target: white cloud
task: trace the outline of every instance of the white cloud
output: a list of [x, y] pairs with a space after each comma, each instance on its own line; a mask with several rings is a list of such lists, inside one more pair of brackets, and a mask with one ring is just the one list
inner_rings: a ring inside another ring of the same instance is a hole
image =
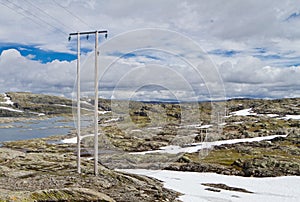
[[[84, 0], [80, 1], [57, 2], [66, 8], [59, 7], [54, 1], [38, 1], [35, 5], [45, 12], [42, 12], [26, 2], [18, 0], [13, 4], [6, 4], [11, 8], [28, 17], [27, 18], [1, 5], [1, 13], [3, 17], [0, 23], [8, 29], [0, 35], [1, 40], [18, 42], [33, 41], [37, 43], [44, 43], [54, 48], [56, 44], [62, 44], [67, 45], [66, 36], [70, 32], [92, 29], [108, 29], [111, 36], [130, 30], [148, 27], [165, 28], [178, 31], [193, 37], [199, 40], [203, 39], [208, 40], [227, 41], [237, 41], [241, 43], [247, 43], [251, 46], [255, 43], [258, 45], [263, 45], [274, 39], [299, 39], [299, 19], [294, 19], [291, 21], [284, 21], [293, 13], [299, 11], [300, 3], [292, 0], [283, 1], [279, 0], [270, 0], [262, 1], [256, 0], [240, 2], [235, 0], [224, 2], [219, 0], [209, 1], [195, 1], [191, 0], [187, 1], [172, 0], [156, 1], [150, 0], [142, 1], [88, 1]], [[78, 17], [77, 19], [65, 10], [66, 9]], [[55, 31], [52, 26], [57, 27], [59, 31]], [[35, 34], [31, 33], [35, 30], [39, 31]], [[35, 24], [32, 20], [35, 20], [39, 24]], [[50, 26], [42, 21], [49, 22]], [[17, 6], [21, 6], [24, 10], [18, 8]], [[34, 19], [34, 15], [39, 17]], [[79, 17], [83, 21], [78, 21]], [[65, 32], [65, 36], [60, 32]]]
[[31, 60], [28, 58], [21, 56], [17, 50], [13, 49], [9, 49], [2, 52], [0, 59], [0, 92], [15, 91], [27, 91], [40, 92], [69, 95], [72, 92], [76, 70], [76, 66], [75, 61], [71, 62], [61, 62], [56, 60], [46, 64], [41, 64], [40, 62]]
[[[299, 96], [299, 83], [300, 45], [300, 16], [287, 20], [293, 13], [298, 13], [300, 9], [300, 2], [292, 0], [271, 0], [261, 1], [257, 0], [245, 1], [233, 0], [229, 1], [217, 0], [210, 1], [200, 0], [150, 0], [142, 1], [134, 0], [98, 1], [94, 0], [44, 1], [40, 0], [31, 2], [16, 0], [12, 3], [0, 4], [1, 20], [0, 41], [27, 44], [33, 44], [43, 49], [64, 52], [74, 52], [77, 40], [67, 41], [67, 35], [71, 32], [99, 29], [108, 29], [110, 38], [131, 30], [145, 28], [159, 28], [168, 29], [179, 32], [192, 39], [207, 51], [218, 50], [231, 50], [238, 51], [237, 55], [228, 56], [211, 54], [214, 63], [220, 64], [228, 61], [234, 65], [221, 65], [219, 70], [224, 81], [228, 96], [256, 96], [274, 97]], [[24, 58], [16, 51], [9, 50], [2, 53], [0, 64], [1, 71], [0, 80], [0, 91], [17, 90], [44, 92], [50, 91], [56, 93], [72, 91], [75, 75], [75, 61], [71, 63], [55, 61], [45, 64], [30, 60], [31, 56]], [[178, 47], [184, 48], [179, 52], [183, 57], [198, 58], [193, 45], [183, 43], [183, 37], [169, 39], [168, 35], [162, 36], [162, 31], [156, 34], [140, 36], [128, 35], [127, 42], [117, 43], [109, 42], [110, 47], [104, 47], [108, 51], [115, 51], [126, 52], [127, 48], [140, 47], [146, 38], [158, 47]], [[113, 69], [107, 72], [103, 85], [107, 89], [112, 89], [123, 74], [135, 67], [152, 64], [152, 59], [140, 56], [129, 58], [121, 58]], [[166, 60], [161, 60], [160, 65], [171, 67], [193, 84], [199, 82], [199, 78], [177, 60], [171, 61], [171, 57]], [[211, 73], [208, 67], [204, 61], [202, 70], [207, 70], [203, 74], [209, 89], [213, 89], [214, 85], [206, 80], [217, 72]], [[93, 37], [91, 36], [89, 41], [82, 40], [82, 48], [93, 48]], [[101, 65], [105, 66], [116, 57], [112, 54], [107, 61], [101, 61]], [[92, 87], [92, 76], [88, 75], [82, 79], [86, 79]], [[265, 52], [259, 52], [254, 48], [262, 48]], [[129, 86], [140, 80], [133, 80]], [[277, 55], [279, 59], [268, 57]], [[155, 75], [160, 72], [151, 72]], [[221, 89], [217, 88], [216, 93]]]
[[227, 63], [220, 65], [220, 72], [224, 81], [227, 95], [231, 97], [236, 97], [240, 96], [245, 97], [259, 97], [266, 98], [289, 97], [300, 97], [300, 79], [300, 66], [296, 66], [286, 67], [285, 68], [268, 66], [265, 63], [254, 57], [248, 56], [240, 59], [237, 63], [233, 64]]

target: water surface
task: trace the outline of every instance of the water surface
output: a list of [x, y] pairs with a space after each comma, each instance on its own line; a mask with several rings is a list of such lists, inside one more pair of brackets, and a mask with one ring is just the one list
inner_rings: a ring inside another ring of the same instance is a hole
[[[66, 135], [70, 130], [74, 128], [74, 122], [72, 121], [66, 121], [64, 117], [52, 117], [54, 118], [50, 118], [39, 120], [30, 120], [7, 123], [0, 124], [0, 142], [8, 141], [23, 140], [37, 138], [42, 138], [54, 135]], [[6, 126], [10, 126], [10, 128], [2, 128]]]

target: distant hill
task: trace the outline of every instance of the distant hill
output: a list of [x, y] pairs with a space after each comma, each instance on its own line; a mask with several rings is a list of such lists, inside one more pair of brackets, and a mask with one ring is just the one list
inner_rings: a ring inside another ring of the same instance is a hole
[[36, 94], [25, 92], [8, 92], [0, 95], [0, 117], [12, 117], [29, 116], [46, 115], [50, 115], [67, 114], [72, 113], [72, 100], [66, 98], [55, 96]]
[[[0, 117], [18, 117], [44, 115], [55, 115], [72, 114], [72, 100], [67, 98], [49, 95], [37, 94], [26, 92], [8, 92], [0, 95]], [[295, 115], [300, 114], [300, 98], [286, 98], [273, 100], [240, 98], [238, 99], [232, 99], [225, 101], [221, 101], [226, 107], [226, 113], [248, 108], [252, 108], [253, 112], [261, 114], [277, 114], [283, 116], [286, 114]], [[129, 101], [130, 106], [127, 107], [137, 110], [143, 109], [147, 111], [147, 108], [155, 108], [159, 106], [170, 109], [174, 106], [177, 106], [173, 109], [178, 108], [175, 113], [180, 113], [181, 111], [179, 106], [183, 107], [186, 104], [196, 104], [194, 103], [181, 103], [169, 100], [166, 102], [153, 102], [145, 101], [147, 102]], [[124, 103], [128, 103], [128, 101], [99, 99], [99, 110], [109, 111], [117, 105], [124, 105]], [[86, 99], [82, 98], [82, 108], [88, 107], [93, 110], [93, 107], [91, 107], [94, 103], [92, 99]], [[211, 108], [212, 102], [198, 102], [199, 109], [206, 109]], [[172, 112], [175, 117], [179, 117]]]

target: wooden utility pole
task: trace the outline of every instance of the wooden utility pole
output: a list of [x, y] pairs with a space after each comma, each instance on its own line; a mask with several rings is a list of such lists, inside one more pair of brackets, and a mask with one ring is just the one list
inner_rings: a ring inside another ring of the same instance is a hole
[[80, 158], [81, 154], [80, 138], [81, 134], [81, 113], [80, 96], [80, 91], [81, 93], [80, 86], [80, 35], [78, 31], [77, 36], [77, 172], [80, 173], [81, 173], [81, 163]]
[[81, 149], [80, 144], [81, 138], [80, 129], [81, 131], [80, 118], [80, 108], [81, 110], [80, 101], [80, 48], [80, 36], [82, 35], [86, 35], [95, 34], [95, 67], [94, 74], [95, 72], [94, 89], [94, 142], [94, 174], [98, 176], [98, 58], [99, 54], [98, 47], [98, 35], [99, 33], [103, 33], [105, 34], [105, 38], [107, 38], [107, 35], [108, 31], [106, 30], [99, 31], [95, 30], [97, 31], [82, 32], [72, 33], [69, 34], [69, 39], [70, 41], [72, 35], [77, 35], [77, 89], [77, 173], [81, 173], [80, 163]]
[[98, 32], [95, 32], [95, 68], [94, 72], [95, 76], [94, 83], [94, 105], [94, 173], [97, 177], [98, 173], [98, 54]]

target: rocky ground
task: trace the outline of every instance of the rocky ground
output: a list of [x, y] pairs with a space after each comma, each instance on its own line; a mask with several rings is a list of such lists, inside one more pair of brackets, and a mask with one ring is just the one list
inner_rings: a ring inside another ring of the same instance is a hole
[[[223, 129], [220, 139], [232, 139], [258, 137], [272, 135], [285, 135], [288, 137], [279, 137], [268, 141], [241, 143], [226, 145], [216, 146], [204, 156], [199, 155], [199, 153], [185, 154], [173, 164], [166, 168], [172, 170], [203, 172], [213, 172], [230, 175], [239, 175], [247, 177], [251, 176], [260, 177], [270, 177], [288, 175], [300, 175], [300, 120], [296, 120], [279, 118], [288, 115], [300, 115], [300, 99], [283, 99], [281, 100], [236, 100], [228, 101], [227, 106], [231, 112], [244, 109], [250, 107], [256, 115], [244, 116], [230, 116], [226, 118], [226, 124]], [[270, 116], [265, 116], [266, 114], [279, 115], [274, 117]]]
[[7, 142], [0, 149], [0, 201], [104, 201], [110, 202], [113, 201], [169, 201], [176, 201], [175, 198], [180, 194], [169, 190], [165, 189], [159, 181], [146, 177], [123, 173], [111, 170], [99, 164], [99, 174], [96, 178], [93, 174], [93, 161], [82, 158], [82, 174], [77, 174], [76, 160], [74, 147], [67, 144], [52, 144], [48, 142], [56, 140], [60, 137], [52, 137], [52, 138], [29, 140], [30, 141]]
[[300, 132], [299, 131], [292, 131], [286, 138], [280, 137], [267, 141], [243, 143], [228, 145], [215, 146], [206, 156], [202, 157], [197, 153], [186, 154], [180, 158], [177, 162], [172, 164], [165, 169], [182, 171], [203, 172], [213, 172], [228, 175], [236, 175], [248, 177], [269, 177], [293, 175], [300, 176]]
[[[93, 137], [88, 135], [93, 133], [93, 100], [87, 99], [82, 99], [82, 117], [90, 121], [90, 125], [82, 129], [82, 135], [87, 137], [82, 138], [83, 174], [76, 174], [75, 155], [75, 144], [52, 144], [48, 141], [58, 141], [64, 137], [54, 137], [43, 139], [5, 143], [0, 150], [0, 198], [10, 200], [27, 198], [29, 201], [37, 199], [44, 200], [85, 200], [106, 201], [174, 201], [178, 194], [163, 188], [161, 183], [156, 180], [144, 177], [125, 174], [111, 170], [113, 168], [132, 168], [165, 169], [199, 172], [215, 172], [220, 174], [263, 177], [289, 175], [300, 175], [300, 152], [299, 135], [300, 121], [288, 117], [292, 115], [300, 115], [300, 98], [289, 99], [269, 100], [236, 99], [223, 102], [212, 103], [208, 102], [194, 103], [145, 103], [130, 101], [114, 101], [99, 99], [99, 144], [100, 156], [99, 177], [94, 177], [92, 173], [92, 161], [87, 159], [92, 157]], [[0, 109], [1, 123], [7, 123], [17, 120], [46, 118], [50, 116], [64, 116], [72, 119], [72, 101], [64, 98], [26, 93], [8, 93], [0, 96]], [[210, 141], [259, 137], [272, 135], [287, 135], [267, 141], [253, 142], [216, 146], [203, 155], [203, 153], [158, 154], [136, 155], [131, 152], [138, 152], [156, 150], [164, 146], [173, 145], [184, 147], [197, 143]], [[239, 110], [248, 110], [248, 115], [237, 115], [233, 113]], [[211, 190], [218, 186], [228, 188], [221, 185], [207, 185]], [[74, 130], [66, 138], [76, 137]], [[12, 103], [7, 102], [8, 98]]]

